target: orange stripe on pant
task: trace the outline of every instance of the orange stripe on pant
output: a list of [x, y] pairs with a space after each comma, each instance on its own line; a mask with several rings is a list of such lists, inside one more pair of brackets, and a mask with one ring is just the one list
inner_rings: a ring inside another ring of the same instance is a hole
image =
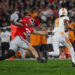
[[65, 41], [69, 44], [70, 48], [72, 45], [67, 37], [66, 36]]

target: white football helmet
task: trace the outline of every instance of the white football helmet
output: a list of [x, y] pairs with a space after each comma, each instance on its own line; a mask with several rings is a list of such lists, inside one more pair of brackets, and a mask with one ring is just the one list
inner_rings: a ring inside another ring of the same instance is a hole
[[16, 13], [12, 13], [14, 14], [11, 14], [10, 19], [10, 21], [12, 21], [16, 22], [18, 19], [19, 18], [17, 14]]
[[59, 11], [59, 17], [62, 15], [67, 16], [68, 14], [68, 12], [66, 8], [61, 8]]

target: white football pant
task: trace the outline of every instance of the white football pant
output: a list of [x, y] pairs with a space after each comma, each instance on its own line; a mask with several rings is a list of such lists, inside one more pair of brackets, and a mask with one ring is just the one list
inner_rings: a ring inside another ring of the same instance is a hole
[[65, 32], [61, 32], [59, 33], [55, 33], [52, 38], [53, 40], [52, 39], [53, 43], [53, 47], [54, 51], [53, 52], [49, 52], [49, 55], [54, 56], [59, 56], [60, 52], [59, 48], [59, 44], [60, 42], [66, 46], [70, 52], [71, 58], [72, 58], [72, 62], [75, 62], [75, 56], [73, 47], [71, 43], [67, 37]]

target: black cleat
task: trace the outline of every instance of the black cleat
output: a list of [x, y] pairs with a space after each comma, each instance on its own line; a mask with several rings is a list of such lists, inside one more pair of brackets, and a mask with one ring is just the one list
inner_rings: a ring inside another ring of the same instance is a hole
[[73, 61], [72, 63], [72, 67], [75, 67], [75, 63]]
[[38, 62], [42, 63], [46, 63], [48, 61], [45, 59], [41, 58], [37, 58]]
[[42, 57], [43, 63], [45, 63], [49, 60], [43, 58]]

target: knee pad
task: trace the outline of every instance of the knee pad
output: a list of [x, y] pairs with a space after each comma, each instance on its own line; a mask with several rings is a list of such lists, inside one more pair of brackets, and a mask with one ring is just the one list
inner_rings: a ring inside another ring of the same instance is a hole
[[15, 56], [15, 54], [14, 50], [10, 50], [8, 51], [9, 57], [12, 57], [14, 54]]

